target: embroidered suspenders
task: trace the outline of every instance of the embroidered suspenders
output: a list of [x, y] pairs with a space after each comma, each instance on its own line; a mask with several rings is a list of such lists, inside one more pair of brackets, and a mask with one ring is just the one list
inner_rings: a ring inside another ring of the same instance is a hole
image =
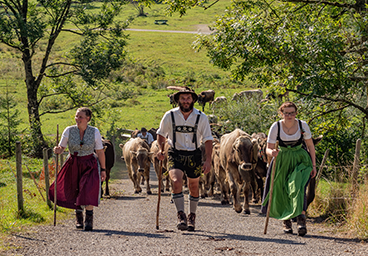
[[196, 120], [195, 125], [194, 127], [190, 126], [176, 126], [175, 123], [174, 114], [172, 110], [171, 113], [172, 122], [173, 138], [173, 146], [175, 150], [177, 148], [175, 147], [176, 141], [176, 134], [177, 132], [184, 133], [193, 133], [193, 136], [192, 143], [195, 143], [196, 150], [198, 148], [197, 141], [197, 133], [198, 125], [201, 113], [201, 111], [199, 111], [199, 115], [198, 113]]

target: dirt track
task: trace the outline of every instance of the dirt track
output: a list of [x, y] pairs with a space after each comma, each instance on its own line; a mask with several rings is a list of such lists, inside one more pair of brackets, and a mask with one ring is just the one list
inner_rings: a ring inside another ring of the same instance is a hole
[[[229, 206], [222, 206], [218, 197], [201, 199], [197, 213], [197, 223], [195, 232], [179, 231], [175, 229], [176, 219], [174, 205], [170, 204], [170, 197], [168, 193], [164, 193], [161, 200], [159, 230], [156, 230], [157, 180], [152, 170], [151, 173], [151, 187], [153, 194], [148, 196], [144, 194], [138, 195], [133, 194], [133, 185], [126, 177], [111, 186], [112, 198], [104, 199], [99, 207], [95, 208], [94, 229], [91, 233], [74, 229], [74, 214], [70, 215], [71, 219], [57, 224], [57, 226], [43, 226], [31, 229], [26, 233], [15, 234], [8, 242], [20, 248], [0, 253], [2, 255], [102, 255], [248, 255], [368, 255], [368, 245], [355, 240], [339, 237], [320, 225], [311, 223], [311, 219], [308, 219], [308, 234], [304, 237], [299, 237], [295, 234], [291, 235], [283, 234], [281, 221], [270, 219], [267, 235], [263, 235], [265, 216], [259, 214], [260, 206], [256, 205], [251, 206], [251, 215], [238, 214]], [[185, 198], [186, 208], [188, 202], [187, 191], [185, 189]], [[145, 186], [142, 190], [145, 194]]]

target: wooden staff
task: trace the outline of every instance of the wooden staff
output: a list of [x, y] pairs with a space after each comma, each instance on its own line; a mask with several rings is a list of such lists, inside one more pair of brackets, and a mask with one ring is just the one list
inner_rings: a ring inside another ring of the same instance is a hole
[[156, 223], [156, 228], [158, 231], [159, 227], [159, 211], [160, 207], [161, 193], [161, 186], [162, 172], [163, 160], [160, 161], [160, 166], [158, 176], [158, 199], [157, 206]]
[[[269, 197], [267, 211], [265, 224], [264, 233], [265, 234], [267, 233], [267, 229], [269, 220], [270, 211], [272, 200], [273, 191], [274, 183], [275, 170], [276, 162], [276, 158], [278, 157], [275, 157], [273, 161], [271, 176], [271, 181], [269, 193]], [[278, 149], [278, 147], [279, 141], [276, 141], [275, 145], [275, 149], [279, 150]]]
[[[56, 214], [57, 196], [57, 184], [58, 166], [58, 154], [56, 154], [56, 159], [55, 161], [56, 165], [55, 172], [54, 189], [54, 226], [56, 226]], [[59, 127], [57, 124], [56, 146], [58, 146], [59, 142]]]

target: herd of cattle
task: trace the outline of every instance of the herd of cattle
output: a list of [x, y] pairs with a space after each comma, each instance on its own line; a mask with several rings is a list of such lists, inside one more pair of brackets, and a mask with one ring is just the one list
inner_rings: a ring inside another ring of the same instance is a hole
[[[246, 97], [248, 99], [252, 99], [250, 98], [256, 99], [262, 102], [270, 100], [272, 98], [278, 98], [281, 99], [285, 97], [288, 97], [288, 91], [282, 94], [277, 95], [277, 97], [276, 97], [274, 93], [268, 93], [264, 99], [263, 96], [263, 91], [259, 89], [256, 89], [252, 90], [247, 90], [236, 93], [234, 93], [231, 99], [233, 101], [238, 101]], [[213, 90], [205, 90], [207, 91], [203, 91], [197, 95], [198, 97], [198, 101], [197, 101], [200, 106], [202, 106], [202, 110], [203, 112], [206, 104], [207, 103], [213, 107], [215, 107], [220, 104], [227, 102], [227, 98], [224, 96], [220, 96], [215, 98], [215, 91]], [[170, 100], [170, 105], [171, 103], [172, 107], [176, 107], [178, 105], [177, 104], [174, 99], [174, 94], [170, 94], [166, 96], [168, 96]], [[167, 87], [170, 89], [179, 89], [180, 87], [170, 86], [172, 87]]]
[[[238, 128], [233, 131], [223, 135], [219, 138], [214, 139], [213, 143], [212, 160], [212, 167], [210, 173], [200, 177], [200, 194], [202, 198], [214, 195], [214, 189], [217, 188], [221, 193], [221, 204], [229, 204], [232, 196], [233, 207], [236, 212], [250, 214], [249, 205], [249, 198], [251, 194], [252, 203], [257, 203], [262, 198], [263, 188], [263, 181], [267, 173], [268, 166], [270, 161], [265, 152], [267, 141], [267, 136], [263, 133], [254, 134], [250, 135]], [[152, 194], [150, 186], [150, 165], [152, 164], [157, 176], [159, 171], [159, 161], [156, 156], [159, 150], [156, 139], [150, 147], [143, 139], [133, 136], [124, 144], [118, 145], [122, 150], [122, 157], [125, 161], [129, 176], [133, 183], [135, 193], [142, 192], [141, 184], [145, 184], [147, 194]], [[163, 162], [161, 186], [162, 190], [170, 191], [170, 181], [167, 172], [167, 153], [169, 146], [166, 140], [165, 149], [166, 156]], [[315, 189], [315, 180], [312, 179], [307, 190], [308, 201], [308, 205], [313, 201]], [[108, 184], [109, 176], [111, 165], [107, 155], [106, 160], [107, 174], [105, 195], [109, 195]], [[202, 160], [205, 161], [204, 144], [201, 148], [203, 155]], [[241, 193], [243, 193], [244, 201], [242, 206], [240, 201]], [[315, 144], [319, 142], [321, 138], [313, 139]], [[151, 129], [155, 140], [156, 136], [155, 130]]]

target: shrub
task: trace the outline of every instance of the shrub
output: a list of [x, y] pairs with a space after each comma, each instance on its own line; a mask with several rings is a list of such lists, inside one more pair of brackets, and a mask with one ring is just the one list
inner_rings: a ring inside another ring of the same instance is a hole
[[277, 106], [273, 103], [261, 103], [256, 99], [248, 99], [246, 97], [238, 101], [232, 101], [228, 100], [226, 104], [221, 105], [221, 108], [215, 108], [214, 113], [220, 120], [223, 124], [225, 131], [233, 131], [236, 127], [241, 129], [249, 134], [263, 132], [267, 134], [268, 130], [273, 122], [277, 121]]
[[18, 125], [20, 124], [19, 115], [19, 110], [16, 110], [17, 103], [12, 95], [9, 93], [8, 86], [6, 86], [6, 91], [4, 96], [0, 96], [0, 155], [1, 158], [6, 157], [11, 157], [15, 152], [15, 142], [19, 139], [17, 133], [18, 135]]

